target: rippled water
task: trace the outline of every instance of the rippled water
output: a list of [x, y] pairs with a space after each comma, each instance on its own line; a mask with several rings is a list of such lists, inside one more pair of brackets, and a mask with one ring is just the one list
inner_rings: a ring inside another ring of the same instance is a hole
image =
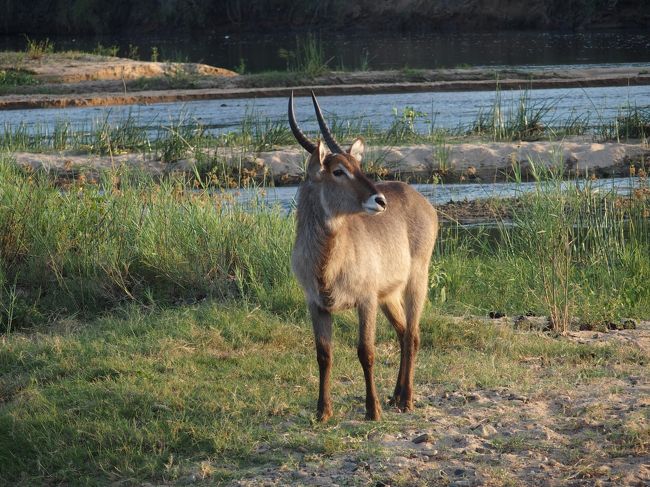
[[[181, 118], [186, 123], [197, 121], [214, 133], [224, 132], [239, 128], [244, 118], [250, 115], [254, 119], [286, 122], [287, 98], [249, 98], [230, 100], [207, 100], [192, 102], [127, 106], [0, 111], [0, 128], [8, 129], [22, 124], [35, 131], [52, 131], [57, 121], [67, 121], [78, 129], [90, 129], [93, 124], [107, 120], [115, 124], [130, 117], [135, 125], [146, 127], [174, 124]], [[494, 105], [497, 94], [491, 91], [469, 91], [465, 92], [436, 92], [334, 96], [322, 97], [321, 104], [330, 121], [334, 116], [343, 121], [351, 121], [361, 127], [368, 124], [384, 129], [390, 126], [405, 107], [412, 107], [422, 114], [416, 120], [416, 128], [422, 132], [430, 127], [447, 128], [465, 127], [471, 125], [480, 113], [484, 113]], [[548, 125], [557, 125], [580, 116], [594, 125], [610, 122], [628, 105], [646, 109], [650, 107], [650, 86], [632, 86], [628, 87], [542, 89], [527, 91], [527, 105], [533, 109], [547, 107], [543, 121]], [[305, 130], [316, 130], [311, 100], [304, 98], [296, 98], [296, 112], [298, 120]], [[500, 92], [501, 105], [504, 110], [517, 110], [523, 92], [518, 90]]]

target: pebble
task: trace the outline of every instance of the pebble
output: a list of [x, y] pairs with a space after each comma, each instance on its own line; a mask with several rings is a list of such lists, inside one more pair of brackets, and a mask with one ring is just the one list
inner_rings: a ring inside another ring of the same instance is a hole
[[391, 459], [391, 463], [396, 465], [397, 466], [404, 466], [408, 464], [408, 460], [406, 457], [400, 456], [396, 456]]
[[513, 393], [512, 393], [508, 395], [507, 399], [513, 401], [520, 401], [524, 403], [526, 403], [528, 402], [528, 398], [526, 396], [520, 395]]
[[479, 435], [484, 438], [488, 438], [493, 436], [497, 434], [497, 430], [494, 426], [487, 424], [483, 424], [485, 425], [482, 425], [479, 431]]
[[412, 441], [414, 444], [418, 444], [431, 441], [431, 437], [428, 433], [424, 433], [414, 438]]
[[424, 453], [423, 460], [426, 461], [434, 461], [436, 456], [438, 455], [438, 450], [433, 450], [429, 452]]

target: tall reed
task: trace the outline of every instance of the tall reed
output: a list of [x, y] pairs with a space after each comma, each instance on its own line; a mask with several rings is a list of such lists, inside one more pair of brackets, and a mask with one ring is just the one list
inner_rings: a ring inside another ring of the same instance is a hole
[[[235, 299], [285, 314], [303, 312], [301, 294], [288, 268], [294, 229], [292, 215], [260, 203], [245, 205], [235, 202], [236, 194], [206, 190], [208, 183], [172, 178], [157, 182], [148, 176], [124, 171], [105, 172], [95, 186], [78, 181], [63, 191], [43, 174], [24, 172], [4, 156], [0, 161], [0, 330], [9, 331], [68, 314], [90, 315], [126, 302], [171, 304], [206, 297]], [[622, 316], [650, 316], [650, 264], [646, 256], [650, 253], [650, 190], [644, 180], [630, 197], [598, 192], [587, 182], [563, 182], [559, 174], [533, 170], [539, 181], [536, 192], [521, 195], [510, 207], [511, 219], [491, 228], [443, 227], [441, 242], [432, 265], [432, 296], [434, 304], [448, 312], [486, 313], [493, 309], [515, 314], [529, 311], [550, 316], [556, 331], [564, 332], [575, 316], [597, 322]]]

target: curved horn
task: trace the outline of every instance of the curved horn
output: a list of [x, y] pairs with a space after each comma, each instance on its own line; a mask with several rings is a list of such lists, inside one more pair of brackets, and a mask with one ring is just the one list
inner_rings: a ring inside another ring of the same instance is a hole
[[334, 138], [330, 130], [325, 121], [323, 116], [319, 105], [315, 95], [313, 91], [311, 93], [313, 102], [321, 132], [326, 143], [330, 150], [334, 153], [343, 153], [345, 152], [339, 145]]
[[288, 114], [289, 124], [291, 128], [293, 134], [296, 139], [301, 146], [307, 151], [311, 154], [316, 150], [317, 146], [312, 142], [308, 139], [298, 126], [295, 118], [293, 98], [293, 91], [291, 91], [288, 107]]

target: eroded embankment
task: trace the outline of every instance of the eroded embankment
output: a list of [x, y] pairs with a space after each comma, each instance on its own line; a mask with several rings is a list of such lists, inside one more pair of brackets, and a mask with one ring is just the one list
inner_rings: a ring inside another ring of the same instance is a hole
[[[626, 176], [646, 168], [646, 163], [650, 158], [650, 146], [644, 142], [599, 143], [581, 139], [560, 141], [467, 143], [434, 145], [425, 144], [399, 147], [369, 146], [364, 161], [367, 173], [379, 178], [412, 181], [473, 182], [496, 182], [510, 180], [516, 176], [526, 180], [535, 178], [535, 171], [545, 168], [561, 169], [565, 177], [584, 176], [607, 177]], [[203, 152], [194, 157], [174, 162], [164, 162], [150, 154], [128, 154], [112, 156], [66, 153], [43, 154], [18, 152], [12, 155], [19, 165], [48, 171], [55, 177], [69, 179], [81, 174], [91, 177], [99, 171], [124, 167], [142, 170], [156, 176], [172, 173], [187, 173], [194, 176], [197, 165], [205, 173], [215, 166], [221, 169], [221, 176], [230, 176], [235, 181], [245, 180], [278, 185], [291, 185], [299, 183], [303, 178], [306, 153], [298, 148], [280, 148], [273, 151], [252, 153], [241, 148], [221, 148]]]

